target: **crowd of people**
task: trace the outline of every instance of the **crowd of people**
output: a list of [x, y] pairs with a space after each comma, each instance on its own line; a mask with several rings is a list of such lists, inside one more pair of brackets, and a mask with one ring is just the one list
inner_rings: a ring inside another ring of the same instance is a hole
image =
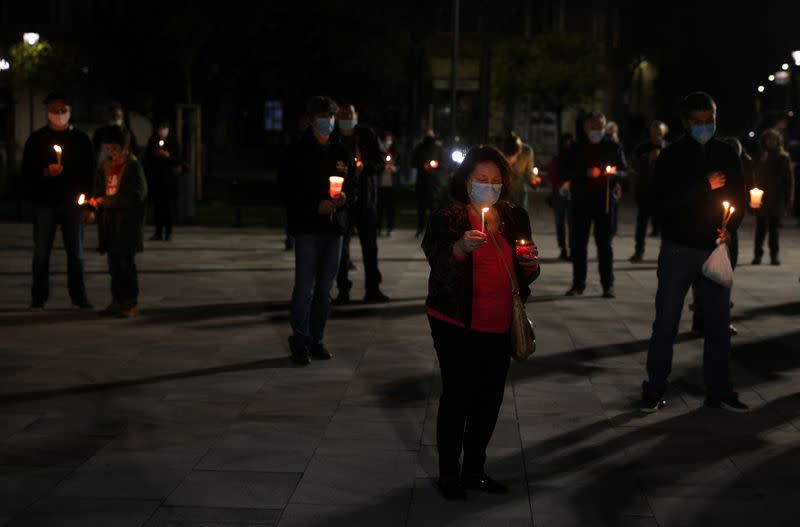
[[147, 199], [151, 198], [155, 210], [156, 230], [151, 240], [171, 239], [176, 188], [175, 173], [180, 165], [177, 144], [169, 134], [169, 122], [159, 122], [144, 151], [142, 162], [138, 158], [139, 149], [135, 136], [126, 124], [123, 107], [116, 102], [110, 107], [110, 121], [95, 131], [92, 140], [71, 122], [72, 105], [64, 92], [51, 92], [44, 101], [47, 125], [31, 134], [25, 144], [21, 170], [26, 193], [33, 206], [34, 251], [30, 310], [43, 311], [49, 298], [49, 275], [50, 261], [56, 230], [60, 227], [66, 254], [69, 296], [74, 307], [83, 310], [94, 309], [87, 295], [84, 277], [84, 227], [97, 224], [100, 252], [107, 255], [111, 289], [111, 303], [99, 313], [105, 316], [133, 317], [137, 315], [139, 293], [136, 254], [142, 251]]

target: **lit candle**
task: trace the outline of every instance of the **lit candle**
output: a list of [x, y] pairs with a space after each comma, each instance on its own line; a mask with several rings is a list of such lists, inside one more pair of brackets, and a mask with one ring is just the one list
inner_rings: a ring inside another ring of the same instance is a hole
[[755, 187], [749, 191], [750, 197], [750, 207], [754, 209], [759, 209], [762, 204], [762, 199], [764, 191], [756, 187]]
[[62, 150], [61, 146], [57, 145], [54, 145], [53, 148], [56, 154], [57, 158], [57, 165], [61, 165], [62, 154]]
[[730, 204], [728, 201], [724, 201], [723, 204], [723, 210], [724, 208], [722, 220], [723, 225], [723, 227], [726, 222], [726, 220], [730, 206]]
[[165, 144], [164, 140], [159, 140], [158, 144], [160, 148], [163, 148]]
[[606, 179], [607, 185], [606, 192], [606, 196], [605, 213], [608, 214], [610, 213], [610, 201], [611, 190], [610, 183], [611, 177], [609, 176], [616, 174], [616, 167], [611, 165], [607, 165], [605, 171], [607, 177]]
[[490, 209], [487, 207], [483, 207], [481, 213], [481, 232], [484, 233], [485, 231], [485, 215]]
[[438, 168], [439, 164], [437, 160], [432, 160], [429, 162], [429, 166], [434, 169]]
[[386, 158], [386, 162], [390, 162], [392, 159], [391, 155], [387, 155]]
[[516, 254], [518, 257], [527, 253], [530, 251], [530, 246], [525, 239], [521, 239], [516, 241]]
[[79, 198], [78, 199], [78, 205], [84, 205], [85, 201], [86, 203], [85, 194], [80, 194]]
[[344, 178], [339, 176], [331, 176], [329, 179], [329, 191], [330, 197], [334, 198], [342, 193], [342, 189]]

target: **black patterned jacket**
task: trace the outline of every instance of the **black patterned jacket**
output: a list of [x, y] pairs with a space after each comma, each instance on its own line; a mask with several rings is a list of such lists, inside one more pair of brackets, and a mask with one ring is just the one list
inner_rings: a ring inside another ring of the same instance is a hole
[[[431, 267], [426, 305], [431, 308], [455, 320], [462, 322], [467, 328], [471, 328], [472, 308], [472, 256], [468, 255], [463, 261], [457, 260], [453, 254], [453, 245], [462, 238], [465, 232], [472, 229], [469, 219], [467, 205], [461, 202], [455, 201], [444, 205], [432, 213], [422, 244], [422, 248]], [[500, 201], [494, 206], [500, 217], [500, 232], [513, 248], [518, 239], [532, 240], [530, 220], [526, 211], [505, 201]], [[523, 302], [530, 296], [530, 285], [541, 273], [525, 274], [515, 260], [515, 268]]]

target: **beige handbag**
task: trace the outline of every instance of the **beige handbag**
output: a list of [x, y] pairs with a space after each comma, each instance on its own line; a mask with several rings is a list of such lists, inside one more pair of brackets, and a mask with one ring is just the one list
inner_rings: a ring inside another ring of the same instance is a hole
[[512, 287], [513, 308], [511, 326], [512, 352], [515, 359], [522, 362], [535, 353], [536, 349], [536, 337], [533, 325], [526, 312], [525, 306], [520, 297], [518, 281], [515, 272], [513, 272], [494, 235], [487, 228], [487, 231], [496, 249], [500, 259], [503, 263], [508, 273]]

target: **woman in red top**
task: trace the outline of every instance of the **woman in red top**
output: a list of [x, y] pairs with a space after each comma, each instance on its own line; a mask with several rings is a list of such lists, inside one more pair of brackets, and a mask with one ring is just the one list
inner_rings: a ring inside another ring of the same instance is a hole
[[[453, 176], [450, 189], [454, 201], [433, 212], [422, 246], [431, 267], [428, 298], [426, 304], [433, 339], [441, 371], [443, 388], [437, 421], [437, 442], [440, 472], [439, 487], [447, 499], [463, 498], [465, 487], [503, 494], [508, 488], [485, 475], [486, 449], [494, 429], [502, 401], [511, 352], [510, 330], [513, 295], [511, 282], [506, 265], [516, 274], [523, 302], [530, 295], [529, 285], [539, 274], [538, 252], [531, 240], [531, 225], [526, 211], [507, 202], [511, 180], [511, 168], [501, 152], [490, 145], [472, 148]], [[528, 249], [516, 252], [516, 240], [526, 240]], [[488, 209], [485, 226], [481, 224], [483, 207]], [[463, 449], [463, 471], [459, 461]]]

